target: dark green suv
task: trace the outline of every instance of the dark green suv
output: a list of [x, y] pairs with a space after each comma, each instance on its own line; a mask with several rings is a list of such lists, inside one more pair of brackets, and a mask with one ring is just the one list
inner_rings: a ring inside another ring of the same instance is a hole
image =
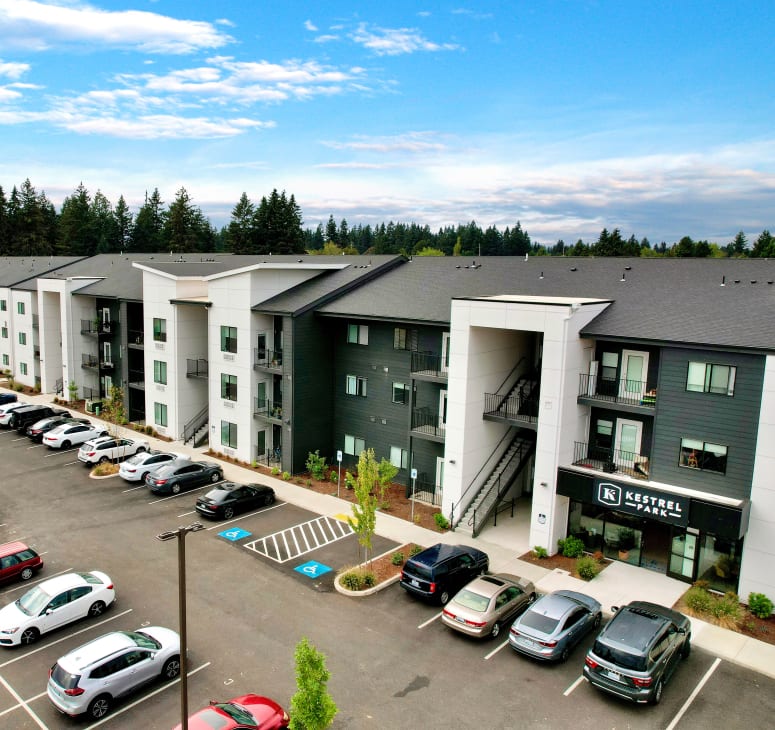
[[690, 655], [691, 623], [686, 616], [669, 608], [647, 602], [636, 601], [620, 608], [613, 607], [614, 616], [599, 634], [587, 654], [583, 671], [585, 678], [596, 688], [635, 702], [659, 704], [664, 686], [669, 680], [681, 659]]

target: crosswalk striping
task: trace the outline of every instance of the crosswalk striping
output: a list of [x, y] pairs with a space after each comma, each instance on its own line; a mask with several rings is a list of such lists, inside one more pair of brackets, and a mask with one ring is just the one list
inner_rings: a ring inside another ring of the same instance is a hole
[[353, 534], [353, 529], [347, 522], [326, 516], [321, 516], [312, 520], [285, 529], [243, 544], [245, 548], [264, 556], [279, 563], [284, 563]]

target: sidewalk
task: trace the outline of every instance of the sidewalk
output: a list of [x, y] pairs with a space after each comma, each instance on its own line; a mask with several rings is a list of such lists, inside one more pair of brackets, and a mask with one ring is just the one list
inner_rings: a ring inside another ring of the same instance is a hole
[[[519, 560], [517, 556], [526, 551], [488, 541], [482, 537], [474, 538], [460, 536], [453, 532], [438, 533], [378, 511], [376, 525], [376, 534], [402, 544], [413, 542], [425, 546], [441, 542], [453, 544], [460, 542], [477, 547], [489, 554], [491, 571], [512, 573], [531, 579], [541, 593], [562, 589], [575, 590], [592, 596], [600, 601], [609, 616], [611, 606], [623, 605], [633, 600], [646, 600], [671, 607], [686, 590], [687, 584], [657, 573], [615, 561], [589, 583], [575, 578], [560, 570], [550, 570]], [[728, 661], [775, 678], [775, 646], [716, 626], [692, 617], [692, 644]], [[262, 483], [273, 487], [279, 499], [324, 515], [351, 514], [351, 505], [348, 501], [315, 492], [260, 472], [222, 461], [225, 478], [232, 481]], [[193, 448], [178, 441], [169, 442], [153, 438], [127, 428], [120, 428], [120, 434], [129, 438], [146, 438], [154, 449], [184, 453], [195, 459], [213, 459], [203, 455], [207, 448]], [[52, 398], [49, 394], [33, 396], [23, 395], [19, 399], [32, 403], [51, 403]], [[102, 420], [89, 415], [95, 421]]]

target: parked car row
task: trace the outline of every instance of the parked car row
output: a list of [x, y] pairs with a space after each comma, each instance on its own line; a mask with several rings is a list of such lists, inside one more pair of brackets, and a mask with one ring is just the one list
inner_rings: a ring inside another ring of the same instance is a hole
[[595, 598], [579, 592], [562, 589], [538, 598], [533, 583], [526, 579], [505, 573], [488, 574], [489, 557], [477, 548], [439, 543], [408, 559], [402, 570], [400, 585], [412, 596], [444, 606], [441, 617], [443, 623], [453, 630], [478, 638], [497, 637], [510, 621], [508, 645], [520, 654], [542, 661], [564, 662], [583, 638], [593, 631], [599, 631], [585, 658], [583, 676], [597, 689], [637, 703], [659, 704], [664, 689], [681, 659], [689, 656], [691, 644], [691, 623], [684, 614], [653, 603], [635, 601], [621, 608], [613, 607], [614, 616], [601, 631], [602, 606]]

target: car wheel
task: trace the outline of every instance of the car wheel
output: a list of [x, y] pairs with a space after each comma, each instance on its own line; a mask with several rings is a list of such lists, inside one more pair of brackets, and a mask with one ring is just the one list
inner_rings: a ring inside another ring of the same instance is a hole
[[35, 643], [38, 639], [40, 635], [38, 630], [34, 627], [30, 627], [23, 631], [20, 637], [20, 644], [27, 645]]
[[439, 602], [440, 600], [441, 605], [446, 605], [450, 599], [450, 595], [448, 591], [444, 590], [446, 591], [442, 591], [439, 597]]
[[62, 442], [61, 447], [63, 449], [69, 449], [71, 445], [71, 442], [67, 440], [66, 440]]
[[101, 601], [97, 601], [90, 606], [88, 613], [88, 617], [98, 617], [104, 612], [106, 608], [105, 604]]
[[501, 628], [500, 623], [496, 621], [493, 625], [490, 633], [491, 637], [495, 638], [500, 634]]
[[112, 699], [109, 695], [100, 695], [90, 703], [87, 710], [87, 714], [93, 719], [100, 719], [107, 715], [110, 712]]
[[146, 448], [144, 447], [138, 447], [138, 448], [136, 451], [137, 454], [146, 452]]
[[12, 415], [9, 420], [9, 427], [11, 428], [15, 428], [18, 422], [18, 418], [16, 416]]
[[33, 571], [31, 568], [27, 567], [28, 568], [25, 568], [21, 571], [20, 576], [21, 580], [29, 580], [33, 575]]
[[166, 661], [162, 670], [162, 676], [168, 679], [173, 679], [179, 676], [180, 672], [180, 657], [176, 655]]
[[688, 658], [691, 652], [691, 637], [692, 636], [688, 635], [685, 640], [680, 655], [682, 659]]
[[144, 472], [140, 477], [140, 481], [145, 482], [147, 475], [148, 477], [149, 472]]
[[654, 689], [651, 699], [651, 704], [656, 705], [660, 703], [662, 697], [663, 689], [663, 679], [659, 679]]
[[224, 518], [227, 519], [231, 519], [234, 515], [234, 509], [231, 507], [226, 507], [224, 510]]
[[214, 472], [211, 476], [210, 479], [211, 483], [215, 483], [221, 480], [222, 479], [221, 475], [218, 474], [218, 472]]
[[570, 653], [570, 650], [568, 646], [564, 647], [560, 655], [559, 660], [561, 662], [566, 662], [569, 657]]
[[107, 462], [110, 460], [109, 457], [105, 456], [101, 456], [98, 461], [99, 464], [102, 464]]
[[269, 494], [265, 496], [264, 503], [267, 506], [273, 504], [275, 500], [275, 498], [274, 494]]
[[172, 494], [179, 494], [181, 489], [180, 485], [176, 483], [172, 485], [171, 490]]

